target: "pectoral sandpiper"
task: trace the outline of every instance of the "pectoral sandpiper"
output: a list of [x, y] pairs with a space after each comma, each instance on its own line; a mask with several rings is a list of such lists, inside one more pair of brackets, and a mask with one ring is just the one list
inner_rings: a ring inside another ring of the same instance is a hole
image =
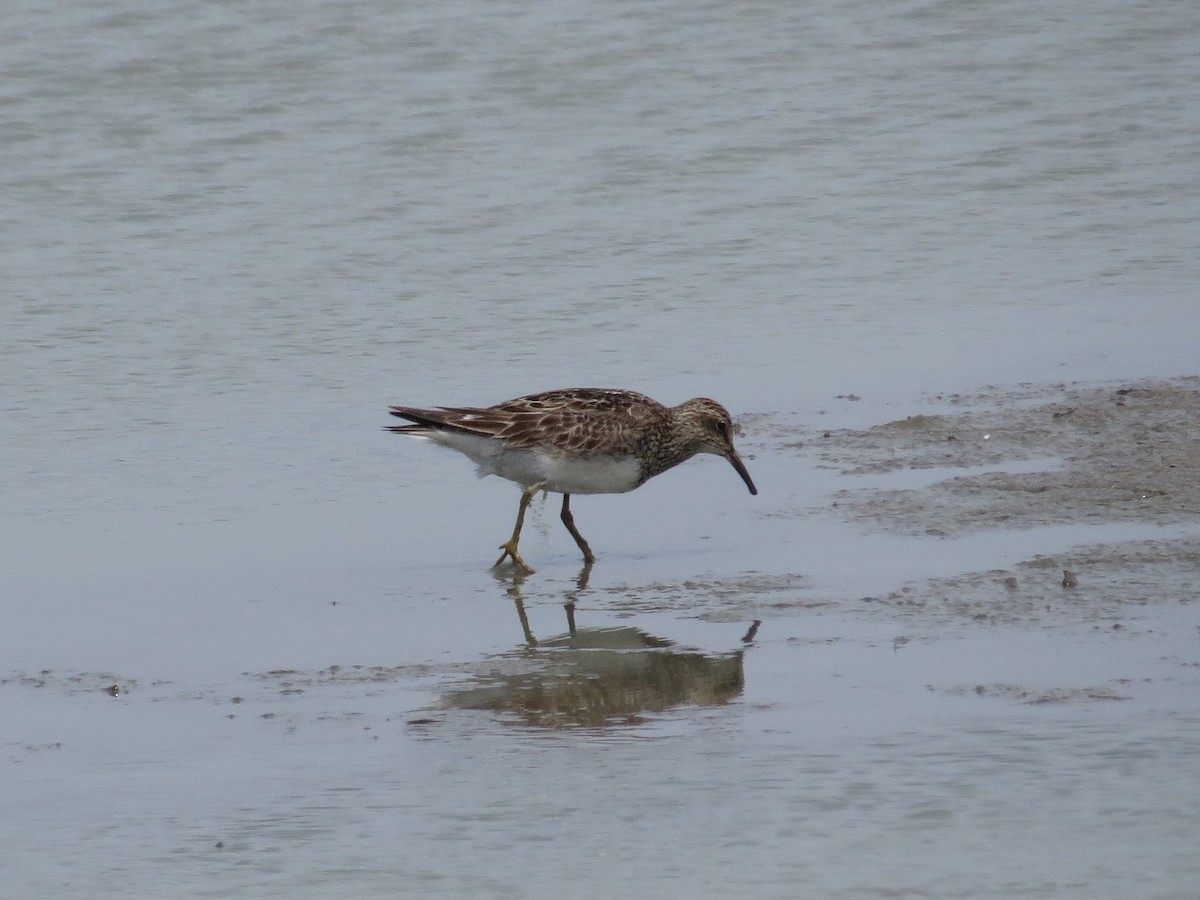
[[518, 543], [526, 510], [538, 490], [563, 493], [561, 518], [589, 564], [595, 557], [576, 527], [570, 508], [571, 494], [620, 493], [633, 490], [651, 478], [699, 454], [708, 453], [727, 458], [753, 495], [758, 492], [733, 443], [734, 427], [729, 413], [712, 399], [696, 398], [670, 408], [632, 390], [573, 388], [533, 394], [485, 408], [417, 408], [393, 406], [390, 414], [416, 424], [388, 426], [389, 431], [427, 439], [463, 453], [477, 464], [479, 477], [493, 473], [520, 484], [523, 488], [514, 530], [495, 566], [509, 558], [524, 571], [533, 572], [518, 553]]

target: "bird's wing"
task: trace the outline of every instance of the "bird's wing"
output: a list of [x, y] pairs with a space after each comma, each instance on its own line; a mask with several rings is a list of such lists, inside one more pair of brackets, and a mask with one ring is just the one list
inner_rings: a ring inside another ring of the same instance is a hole
[[486, 408], [443, 407], [435, 409], [392, 407], [391, 414], [417, 423], [409, 426], [392, 426], [393, 431], [415, 433], [434, 428], [449, 428], [495, 438], [512, 448], [540, 449], [558, 453], [590, 454], [635, 453], [648, 424], [666, 419], [666, 410], [653, 400], [631, 392], [601, 389], [566, 389], [522, 397]]

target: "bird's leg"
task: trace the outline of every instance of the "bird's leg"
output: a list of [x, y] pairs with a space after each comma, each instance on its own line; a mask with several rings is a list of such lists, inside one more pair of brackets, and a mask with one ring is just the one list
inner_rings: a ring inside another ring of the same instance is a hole
[[562, 522], [570, 533], [581, 550], [586, 563], [591, 564], [595, 558], [589, 546], [577, 529], [569, 505], [570, 495], [564, 492], [561, 516]]
[[525, 488], [522, 493], [515, 525], [511, 538], [499, 547], [504, 551], [493, 566], [496, 567], [502, 564], [506, 558], [511, 558], [514, 564], [529, 573], [534, 571], [520, 556], [518, 552], [518, 543], [523, 524], [525, 513], [535, 493], [541, 489], [541, 485], [534, 485]]

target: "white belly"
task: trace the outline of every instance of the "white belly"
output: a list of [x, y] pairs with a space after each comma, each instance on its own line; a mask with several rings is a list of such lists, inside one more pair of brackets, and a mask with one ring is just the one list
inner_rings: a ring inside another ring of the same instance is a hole
[[501, 443], [490, 438], [458, 432], [441, 432], [428, 438], [462, 452], [477, 463], [479, 477], [494, 474], [526, 486], [539, 485], [552, 492], [573, 494], [618, 493], [630, 491], [639, 485], [640, 467], [636, 458], [631, 456], [558, 457], [527, 449], [505, 449]]

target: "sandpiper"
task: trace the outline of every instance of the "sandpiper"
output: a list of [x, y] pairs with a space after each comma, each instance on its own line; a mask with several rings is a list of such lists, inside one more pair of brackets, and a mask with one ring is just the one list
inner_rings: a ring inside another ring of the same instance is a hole
[[616, 389], [572, 388], [532, 394], [485, 408], [440, 407], [432, 409], [392, 406], [390, 414], [416, 424], [388, 426], [389, 431], [427, 439], [461, 452], [475, 461], [479, 477], [494, 473], [523, 486], [514, 530], [494, 566], [499, 566], [508, 558], [521, 569], [532, 572], [517, 550], [526, 510], [537, 491], [563, 493], [561, 519], [589, 564], [595, 559], [590, 547], [576, 527], [570, 508], [571, 494], [620, 493], [633, 490], [655, 476], [703, 452], [727, 458], [753, 495], [758, 492], [733, 443], [734, 426], [727, 410], [711, 399], [695, 398], [670, 408], [636, 392]]

